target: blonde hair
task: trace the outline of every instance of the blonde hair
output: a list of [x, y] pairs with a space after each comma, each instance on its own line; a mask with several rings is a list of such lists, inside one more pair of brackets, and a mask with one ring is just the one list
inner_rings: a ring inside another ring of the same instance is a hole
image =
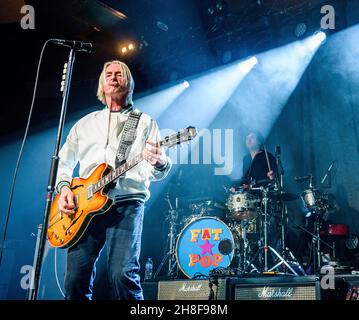
[[113, 64], [117, 64], [121, 66], [121, 70], [124, 77], [125, 85], [126, 86], [128, 90], [126, 98], [126, 105], [133, 105], [133, 101], [132, 99], [134, 87], [134, 81], [131, 73], [130, 70], [126, 64], [118, 60], [112, 60], [114, 61], [109, 61], [104, 64], [102, 71], [99, 78], [97, 94], [97, 98], [105, 105], [106, 105], [106, 100], [105, 93], [103, 89], [103, 85], [105, 80], [106, 70], [109, 65]]

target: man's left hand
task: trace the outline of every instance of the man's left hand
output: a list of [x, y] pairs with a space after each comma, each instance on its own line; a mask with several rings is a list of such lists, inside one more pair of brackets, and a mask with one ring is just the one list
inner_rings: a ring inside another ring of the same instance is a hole
[[166, 159], [160, 147], [155, 143], [151, 141], [146, 141], [146, 146], [143, 152], [143, 158], [153, 166], [157, 167], [161, 167], [162, 166], [166, 163]]

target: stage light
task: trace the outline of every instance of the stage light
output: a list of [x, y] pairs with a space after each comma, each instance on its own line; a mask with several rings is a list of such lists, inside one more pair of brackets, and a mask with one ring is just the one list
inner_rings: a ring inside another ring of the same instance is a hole
[[257, 63], [258, 65], [258, 61], [257, 57], [251, 57], [248, 61], [248, 62], [251, 67], [250, 69], [256, 65]]
[[325, 41], [327, 37], [325, 32], [321, 31], [316, 31], [318, 32], [314, 33], [314, 37], [318, 43], [321, 43]]
[[304, 23], [298, 23], [295, 28], [294, 31], [294, 35], [298, 38], [300, 38], [304, 36], [307, 30], [307, 25]]
[[189, 88], [190, 86], [189, 82], [185, 80], [185, 82], [184, 80], [182, 84], [185, 89]]
[[132, 42], [130, 42], [126, 44], [122, 44], [122, 46], [120, 50], [122, 55], [128, 54], [132, 54], [133, 51], [135, 51], [136, 47], [134, 43]]
[[314, 33], [314, 34], [310, 39], [308, 43], [309, 48], [314, 50], [324, 43], [327, 37], [326, 33], [322, 31], [318, 31]]
[[241, 64], [240, 65], [241, 71], [244, 72], [249, 72], [257, 63], [258, 65], [258, 59], [256, 57], [252, 57], [248, 59]]
[[216, 6], [217, 10], [220, 11], [223, 9], [223, 4], [221, 3], [217, 3]]

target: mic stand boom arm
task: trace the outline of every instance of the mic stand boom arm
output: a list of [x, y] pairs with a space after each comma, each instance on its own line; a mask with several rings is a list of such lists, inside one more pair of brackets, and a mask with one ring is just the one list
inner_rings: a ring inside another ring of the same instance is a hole
[[72, 47], [70, 51], [68, 61], [64, 68], [64, 74], [66, 70], [66, 75], [64, 80], [61, 84], [61, 91], [63, 91], [63, 95], [61, 111], [54, 153], [52, 157], [45, 205], [45, 211], [43, 219], [43, 224], [38, 226], [39, 237], [35, 252], [30, 288], [28, 298], [30, 300], [37, 300], [41, 274], [41, 270], [47, 236], [48, 223], [53, 196], [55, 190], [55, 186], [58, 168], [59, 158], [59, 153], [62, 137], [66, 114], [68, 98], [69, 95], [73, 66], [75, 58], [75, 51]]

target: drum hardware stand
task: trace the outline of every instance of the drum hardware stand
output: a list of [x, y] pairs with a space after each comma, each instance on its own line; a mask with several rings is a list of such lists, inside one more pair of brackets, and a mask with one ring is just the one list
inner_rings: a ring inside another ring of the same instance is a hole
[[[287, 207], [282, 200], [281, 203], [281, 256], [274, 253], [281, 261], [271, 269], [270, 271], [275, 269], [284, 263], [288, 267], [288, 263], [284, 257], [288, 258], [289, 257], [293, 260], [289, 263], [296, 265], [303, 275], [307, 275], [293, 254], [285, 244], [285, 237], [286, 233], [285, 226], [287, 221], [288, 213]], [[281, 152], [280, 146], [276, 146], [275, 155], [279, 178], [277, 177], [276, 181], [276, 185], [280, 191], [284, 190], [284, 173], [285, 173], [280, 156]], [[296, 275], [298, 275], [292, 268], [288, 268]], [[312, 184], [312, 178], [310, 183]]]
[[169, 278], [173, 278], [175, 273], [174, 271], [177, 266], [175, 255], [175, 246], [176, 228], [178, 216], [178, 198], [175, 199], [175, 210], [173, 207], [169, 198], [168, 194], [165, 199], [168, 203], [170, 208], [169, 213], [170, 213], [168, 218], [169, 222], [169, 227], [168, 240], [169, 246], [168, 251], [163, 258], [159, 266], [154, 275], [154, 279], [156, 278], [166, 262], [168, 258], [168, 268], [167, 275]]
[[286, 219], [287, 221], [288, 213], [287, 206], [282, 203], [282, 208], [281, 213], [282, 211], [281, 221], [282, 225], [281, 226], [281, 253], [282, 257], [286, 257], [289, 262], [289, 258], [291, 258], [290, 263], [298, 267], [299, 270], [301, 271], [302, 275], [306, 275], [306, 273], [294, 255], [290, 250], [285, 244], [285, 237], [286, 233], [285, 226], [287, 223]]
[[335, 250], [335, 246], [332, 246], [327, 243], [320, 238], [320, 231], [322, 224], [321, 218], [320, 217], [318, 213], [317, 212], [314, 224], [315, 232], [312, 236], [312, 243], [315, 250], [316, 251], [314, 257], [315, 257], [314, 262], [314, 270], [319, 274], [322, 266], [322, 258], [321, 243], [322, 243], [326, 246], [331, 249], [333, 254], [333, 256], [334, 260], [336, 255]]
[[335, 259], [336, 255], [335, 245], [333, 246], [332, 246], [325, 241], [320, 238], [320, 233], [321, 223], [320, 218], [318, 213], [315, 214], [316, 218], [316, 219], [314, 223], [314, 229], [315, 227], [314, 233], [313, 233], [309, 231], [305, 228], [291, 221], [295, 226], [299, 228], [312, 237], [312, 243], [314, 247], [316, 252], [314, 256], [314, 269], [317, 274], [321, 273], [320, 272], [321, 264], [321, 258], [322, 254], [321, 249], [321, 243], [332, 250], [333, 254], [333, 258]]
[[[261, 190], [261, 191], [263, 195], [263, 199], [262, 201], [264, 205], [264, 245], [260, 248], [259, 249], [256, 255], [263, 250], [264, 250], [264, 268], [263, 272], [271, 272], [273, 271], [283, 264], [294, 274], [292, 275], [298, 276], [298, 274], [290, 265], [275, 249], [268, 245], [268, 206], [269, 196], [268, 198], [269, 189], [268, 187], [264, 188], [265, 187], [262, 187], [258, 188], [253, 188], [253, 190]], [[269, 269], [268, 264], [268, 252], [270, 251], [280, 260], [276, 265]]]
[[255, 272], [260, 273], [258, 269], [253, 263], [253, 258], [250, 262], [247, 257], [249, 244], [248, 246], [248, 244], [249, 242], [247, 238], [247, 234], [246, 225], [245, 227], [243, 221], [241, 221], [241, 226], [242, 226], [241, 230], [242, 232], [241, 237], [243, 240], [243, 259], [240, 259], [239, 262], [239, 270], [243, 270], [242, 273], [244, 274], [249, 267], [251, 267], [251, 270], [248, 272], [251, 273]]

